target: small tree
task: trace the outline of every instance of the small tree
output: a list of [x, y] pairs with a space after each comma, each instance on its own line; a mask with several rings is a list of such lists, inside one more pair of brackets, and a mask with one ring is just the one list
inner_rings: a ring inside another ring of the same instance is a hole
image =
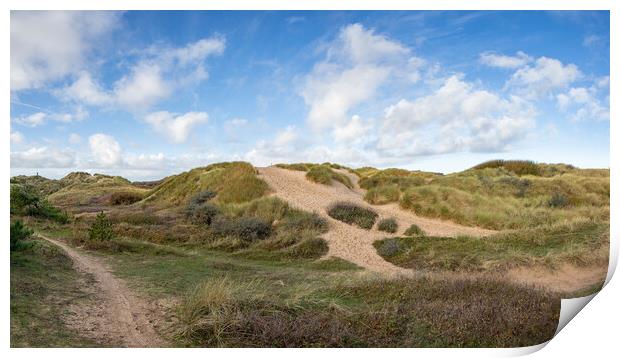
[[114, 236], [111, 223], [106, 215], [102, 212], [96, 215], [95, 220], [91, 226], [89, 230], [89, 239], [92, 241], [106, 241], [113, 240]]
[[10, 227], [10, 250], [12, 251], [21, 249], [28, 246], [24, 244], [24, 240], [30, 237], [34, 232], [25, 227], [21, 221], [17, 219]]

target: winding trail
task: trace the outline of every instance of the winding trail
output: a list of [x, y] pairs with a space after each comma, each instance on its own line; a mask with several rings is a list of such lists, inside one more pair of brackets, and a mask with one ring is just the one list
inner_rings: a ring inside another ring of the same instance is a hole
[[[272, 166], [268, 167], [258, 168], [260, 178], [266, 181], [276, 196], [286, 201], [294, 207], [317, 213], [328, 220], [330, 230], [322, 237], [328, 242], [329, 248], [328, 256], [340, 257], [372, 271], [391, 274], [400, 274], [411, 275], [416, 274], [413, 270], [402, 268], [385, 261], [376, 251], [373, 245], [374, 241], [384, 238], [388, 235], [375, 229], [366, 230], [335, 220], [328, 216], [327, 209], [333, 204], [340, 201], [350, 202], [365, 207], [371, 206], [363, 200], [364, 191], [357, 185], [358, 177], [343, 170], [339, 172], [348, 176], [354, 184], [354, 189], [350, 189], [337, 181], [328, 186], [311, 182], [305, 178], [305, 172], [289, 170]], [[427, 235], [453, 237], [458, 235], [485, 236], [496, 232], [480, 228], [463, 226], [447, 221], [419, 217], [412, 212], [403, 210], [396, 204], [380, 205], [371, 208], [379, 214], [379, 219], [391, 217], [395, 218], [398, 224], [398, 231], [393, 235], [402, 235], [411, 224], [418, 225]]]
[[166, 342], [158, 336], [153, 327], [153, 321], [149, 317], [149, 311], [147, 304], [132, 294], [123, 282], [112, 275], [101, 260], [92, 256], [79, 252], [62, 242], [37, 233], [37, 236], [50, 242], [64, 250], [79, 271], [93, 276], [96, 285], [95, 289], [98, 301], [91, 307], [73, 308], [74, 317], [68, 324], [93, 335], [98, 341], [111, 341], [115, 346], [132, 347], [161, 347], [166, 346]]

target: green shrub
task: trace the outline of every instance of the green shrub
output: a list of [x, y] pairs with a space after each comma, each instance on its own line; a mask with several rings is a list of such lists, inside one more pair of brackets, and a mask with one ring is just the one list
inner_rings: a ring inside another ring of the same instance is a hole
[[143, 199], [143, 195], [135, 192], [116, 192], [111, 195], [110, 200], [110, 204], [115, 206], [118, 205], [129, 205], [139, 201]]
[[397, 255], [402, 250], [403, 246], [398, 238], [390, 238], [377, 242], [375, 246], [380, 256], [385, 257], [391, 257]]
[[101, 212], [96, 216], [95, 220], [91, 226], [89, 230], [89, 241], [98, 241], [100, 242], [113, 240], [114, 236], [112, 226], [112, 225], [105, 213]]
[[213, 191], [207, 190], [205, 190], [195, 195], [191, 198], [190, 198], [188, 206], [198, 206], [203, 204], [207, 202], [216, 197], [217, 193]]
[[550, 198], [547, 203], [549, 207], [556, 208], [562, 208], [567, 206], [569, 201], [567, 197], [563, 194], [559, 192], [554, 192]]
[[379, 221], [378, 226], [378, 230], [390, 233], [394, 233], [397, 231], [398, 225], [395, 219], [393, 218], [387, 218]]
[[53, 206], [46, 200], [41, 199], [34, 191], [31, 187], [27, 186], [11, 184], [10, 201], [10, 214], [21, 215], [36, 217], [53, 220], [62, 223], [67, 223], [69, 219], [67, 214], [63, 212], [59, 209]]
[[337, 220], [366, 229], [371, 229], [379, 215], [371, 209], [361, 207], [351, 203], [341, 202], [335, 204], [328, 209], [328, 215]]
[[417, 225], [413, 224], [403, 233], [407, 236], [424, 236], [424, 233]]
[[398, 202], [400, 195], [400, 191], [397, 184], [391, 184], [389, 185], [384, 185], [372, 188], [365, 193], [364, 199], [368, 202], [372, 204], [384, 204], [392, 202]]
[[19, 219], [10, 225], [10, 250], [14, 251], [23, 249], [29, 246], [24, 241], [32, 235], [33, 231], [25, 227], [21, 221]]
[[211, 224], [211, 229], [216, 235], [223, 236], [232, 236], [247, 241], [261, 240], [267, 238], [271, 233], [271, 226], [267, 223], [259, 218], [251, 217], [227, 218], [223, 216], [217, 216]]
[[220, 214], [220, 209], [216, 206], [212, 204], [206, 203], [195, 207], [191, 206], [186, 209], [186, 216], [192, 223], [202, 225], [211, 225], [215, 217]]

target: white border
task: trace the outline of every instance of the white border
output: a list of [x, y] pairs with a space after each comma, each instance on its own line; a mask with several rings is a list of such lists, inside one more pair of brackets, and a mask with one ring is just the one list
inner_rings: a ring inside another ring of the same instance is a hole
[[[175, 1], [149, 0], [104, 1], [100, 0], [82, 1], [59, 0], [53, 1], [33, 0], [9, 0], [2, 3], [7, 7], [0, 17], [4, 34], [2, 38], [4, 53], [2, 60], [4, 71], [4, 98], [1, 105], [5, 115], [1, 133], [4, 149], [0, 155], [6, 185], [1, 185], [2, 209], [2, 228], [6, 234], [8, 230], [9, 206], [9, 193], [8, 178], [10, 174], [9, 146], [10, 90], [9, 80], [10, 76], [9, 46], [10, 34], [10, 10], [86, 9], [117, 10], [148, 9], [202, 9], [217, 10], [236, 9], [259, 10], [380, 10], [532, 10], [611, 10], [610, 50], [611, 54], [610, 69], [610, 104], [618, 103], [617, 79], [619, 67], [615, 34], [619, 33], [618, 3], [610, 0], [575, 0], [569, 1], [537, 0], [430, 0], [426, 1], [380, 0], [376, 1], [362, 0], [264, 0], [260, 1], [240, 0], [216, 1], [179, 0]], [[608, 284], [559, 335], [550, 341], [545, 349], [541, 350], [537, 355], [550, 357], [565, 356], [579, 356], [608, 353], [616, 351], [618, 307], [620, 300], [620, 284], [615, 281]], [[362, 357], [380, 354], [408, 357], [415, 353], [430, 356], [454, 355], [478, 357], [483, 356], [501, 356], [530, 353], [545, 346], [544, 345], [522, 349], [471, 349], [467, 350], [435, 349], [431, 350], [421, 349], [392, 349], [388, 351], [379, 351], [375, 349], [358, 350], [324, 349], [308, 349], [280, 350], [276, 349], [210, 350], [145, 350], [112, 349], [102, 350], [62, 349], [47, 350], [43, 353], [51, 357], [81, 356], [85, 355], [107, 357], [113, 355], [146, 354], [163, 357], [173, 353], [191, 356], [217, 355], [286, 356], [295, 355], [316, 357], [317, 354], [333, 356], [349, 353]], [[618, 138], [617, 126], [618, 110], [612, 105], [610, 127], [611, 142], [610, 147], [611, 189], [611, 217], [617, 217], [618, 180], [615, 170], [618, 158], [616, 142]], [[5, 291], [0, 304], [4, 308], [5, 318], [1, 330], [6, 350], [9, 346], [9, 279], [9, 259], [3, 266], [2, 284]], [[618, 254], [618, 223], [611, 222], [611, 252], [608, 281], [614, 272]], [[28, 356], [44, 352], [31, 349], [13, 350], [8, 353], [17, 356]]]

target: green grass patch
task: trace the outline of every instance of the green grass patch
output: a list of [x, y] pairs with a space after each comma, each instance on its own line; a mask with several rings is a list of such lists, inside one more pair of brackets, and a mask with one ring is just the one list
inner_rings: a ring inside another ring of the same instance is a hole
[[475, 271], [504, 269], [517, 266], [540, 265], [554, 266], [564, 262], [582, 266], [602, 264], [608, 261], [609, 225], [588, 221], [583, 221], [577, 223], [557, 225], [546, 227], [501, 233], [482, 238], [466, 237], [447, 238], [443, 237], [416, 237], [388, 238], [374, 243], [378, 253], [387, 260], [399, 266], [418, 269], [467, 270]]
[[398, 185], [394, 184], [388, 184], [371, 188], [365, 193], [364, 199], [371, 204], [377, 205], [386, 204], [392, 202], [398, 202], [400, 195], [400, 191]]

